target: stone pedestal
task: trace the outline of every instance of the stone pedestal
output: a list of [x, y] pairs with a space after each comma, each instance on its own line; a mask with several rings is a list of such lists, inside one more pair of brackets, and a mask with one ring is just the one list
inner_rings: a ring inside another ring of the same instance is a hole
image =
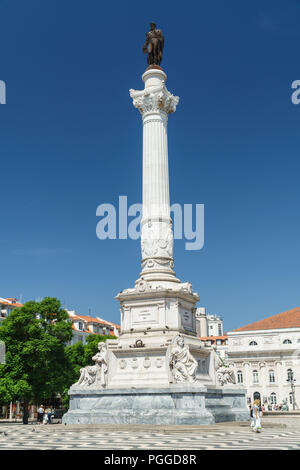
[[174, 385], [169, 387], [153, 388], [102, 390], [94, 391], [88, 390], [70, 391], [70, 409], [67, 414], [63, 416], [63, 423], [70, 424], [145, 424], [168, 425], [204, 425], [227, 421], [248, 421], [249, 413], [245, 406], [245, 390], [219, 390], [202, 386]]
[[[166, 331], [160, 336], [154, 332], [149, 332], [145, 335], [133, 334], [125, 334], [117, 341], [108, 341], [109, 349], [109, 370], [107, 378], [109, 389], [122, 387], [127, 388], [150, 387], [168, 387], [172, 384], [176, 384], [176, 378], [171, 367], [174, 338], [174, 333]], [[191, 377], [187, 377], [186, 384], [195, 382], [199, 385], [212, 385], [214, 374], [214, 363], [210, 348], [201, 347], [202, 343], [196, 338], [185, 335], [181, 335], [187, 348], [195, 360], [197, 364], [195, 376]]]

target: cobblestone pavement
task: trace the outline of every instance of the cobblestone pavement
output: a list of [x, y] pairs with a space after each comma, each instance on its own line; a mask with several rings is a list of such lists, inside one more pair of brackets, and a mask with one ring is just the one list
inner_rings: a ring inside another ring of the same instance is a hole
[[262, 433], [256, 434], [251, 431], [248, 423], [223, 423], [210, 426], [143, 426], [81, 425], [76, 426], [52, 425], [42, 425], [30, 424], [26, 426], [19, 424], [0, 424], [0, 450], [23, 450], [27, 449], [52, 450], [136, 450], [140, 449], [161, 450], [199, 450], [222, 449], [248, 450], [253, 449], [272, 449], [285, 450], [300, 449], [300, 426], [287, 420], [277, 423], [266, 420]]

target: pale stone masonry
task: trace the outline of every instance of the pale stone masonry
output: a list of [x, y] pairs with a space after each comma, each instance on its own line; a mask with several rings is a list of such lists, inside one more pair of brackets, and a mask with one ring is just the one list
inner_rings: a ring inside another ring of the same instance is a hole
[[213, 348], [198, 338], [196, 328], [196, 304], [199, 298], [189, 282], [182, 282], [177, 278], [174, 269], [173, 234], [170, 210], [167, 128], [168, 115], [175, 112], [179, 99], [166, 89], [166, 75], [160, 67], [148, 67], [142, 77], [144, 90], [129, 90], [134, 106], [140, 110], [143, 122], [143, 210], [141, 226], [141, 272], [133, 287], [122, 290], [116, 297], [120, 303], [121, 319], [120, 337], [116, 340], [107, 340], [105, 346], [99, 344], [98, 353], [92, 358], [96, 364], [82, 369], [77, 383], [69, 389], [70, 409], [63, 419], [65, 424], [86, 423], [195, 424], [207, 424], [223, 421], [247, 420], [249, 414], [246, 408], [245, 391], [237, 386], [228, 367], [219, 363]]

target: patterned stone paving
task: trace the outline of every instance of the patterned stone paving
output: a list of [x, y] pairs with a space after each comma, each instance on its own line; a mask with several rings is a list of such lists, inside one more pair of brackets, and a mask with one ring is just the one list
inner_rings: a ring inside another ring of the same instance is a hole
[[38, 426], [33, 424], [26, 426], [15, 424], [6, 425], [0, 424], [0, 450], [30, 450], [34, 449], [45, 450], [136, 450], [140, 449], [159, 450], [193, 450], [228, 449], [235, 450], [268, 449], [287, 450], [300, 449], [300, 429], [283, 429], [269, 428], [263, 429], [262, 434], [255, 434], [247, 426], [241, 427], [229, 423], [208, 427], [201, 427], [188, 430], [187, 428], [174, 430], [156, 430], [144, 431], [130, 430], [128, 425], [125, 430], [102, 430], [94, 427], [90, 431], [87, 427], [75, 429], [69, 429], [63, 425], [53, 426]]

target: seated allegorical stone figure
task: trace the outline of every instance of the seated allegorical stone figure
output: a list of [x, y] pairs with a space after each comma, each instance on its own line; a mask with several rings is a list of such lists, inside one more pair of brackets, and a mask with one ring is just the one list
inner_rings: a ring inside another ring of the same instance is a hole
[[231, 364], [227, 364], [218, 356], [217, 355], [216, 372], [216, 376], [219, 383], [222, 386], [229, 384], [236, 384], [236, 382], [234, 370], [232, 365]]
[[198, 366], [197, 362], [190, 352], [188, 346], [184, 342], [184, 338], [178, 334], [173, 340], [170, 352], [170, 366], [174, 380], [174, 382], [189, 382], [193, 383], [196, 382], [196, 371]]
[[85, 387], [102, 388], [106, 386], [106, 376], [108, 369], [108, 354], [107, 347], [106, 343], [100, 342], [98, 344], [98, 348], [99, 352], [91, 359], [96, 363], [92, 366], [87, 366], [80, 369], [80, 377], [78, 381], [72, 387], [76, 388], [79, 387]]

